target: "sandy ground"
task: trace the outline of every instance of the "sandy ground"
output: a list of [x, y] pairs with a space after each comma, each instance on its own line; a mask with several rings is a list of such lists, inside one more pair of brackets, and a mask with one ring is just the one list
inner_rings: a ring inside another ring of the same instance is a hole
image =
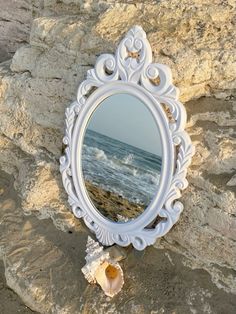
[[1, 314], [5, 314], [26, 313], [24, 314], [37, 313], [32, 311], [27, 307], [25, 306], [17, 294], [13, 291], [7, 287], [4, 274], [4, 266], [2, 261], [0, 261], [0, 312]]

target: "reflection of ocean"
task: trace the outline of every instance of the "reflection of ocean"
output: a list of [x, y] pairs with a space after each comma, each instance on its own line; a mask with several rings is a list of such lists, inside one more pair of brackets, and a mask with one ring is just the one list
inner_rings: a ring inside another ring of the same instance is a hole
[[87, 129], [83, 145], [82, 160], [82, 168], [85, 179], [104, 189], [118, 194], [132, 202], [148, 205], [156, 192], [159, 181], [161, 165], [161, 158], [158, 156], [101, 134]]

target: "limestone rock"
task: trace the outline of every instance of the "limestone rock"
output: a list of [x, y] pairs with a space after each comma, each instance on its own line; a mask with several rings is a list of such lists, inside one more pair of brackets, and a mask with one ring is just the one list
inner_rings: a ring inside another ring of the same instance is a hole
[[0, 313], [4, 314], [5, 313], [16, 313], [16, 311], [20, 314], [35, 314], [35, 312], [34, 312], [27, 307], [26, 306], [22, 301], [19, 296], [17, 296], [15, 292], [10, 289], [9, 288], [6, 283], [5, 276], [5, 270], [4, 265], [2, 261], [0, 261]]
[[21, 0], [17, 1], [11, 0], [6, 1], [4, 0], [0, 0], [0, 54], [0, 62], [11, 58], [14, 53], [16, 49], [28, 42], [29, 40], [30, 23], [32, 14], [32, 10], [33, 6], [31, 3], [32, 1], [25, 0]]
[[[202, 2], [197, 0], [190, 0], [180, 3], [176, 0], [162, 1], [157, 3], [150, 1], [133, 4], [114, 1], [62, 1], [58, 4], [54, 1], [45, 1], [43, 13], [33, 21], [30, 38], [30, 46], [15, 55], [12, 66], [13, 71], [29, 71], [34, 76], [48, 78], [69, 78], [75, 74], [73, 85], [75, 89], [85, 73], [86, 67], [94, 64], [95, 56], [103, 52], [113, 52], [116, 43], [125, 32], [134, 24], [141, 24], [146, 31], [153, 50], [155, 61], [168, 64], [172, 68], [175, 84], [181, 89], [181, 97], [184, 101], [204, 95], [211, 95], [220, 90], [228, 90], [228, 95], [235, 86], [236, 72], [235, 47], [234, 43], [236, 35], [234, 26], [235, 14], [235, 1], [223, 2], [219, 0]], [[29, 55], [29, 65], [24, 62], [25, 55]], [[35, 64], [35, 57], [40, 56]], [[79, 73], [83, 76], [76, 77]]]
[[[18, 49], [12, 60], [0, 64], [0, 167], [14, 176], [14, 185], [20, 198], [17, 204], [5, 203], [0, 212], [2, 217], [0, 251], [6, 267], [7, 282], [24, 300], [31, 308], [41, 312], [64, 313], [86, 312], [88, 308], [93, 314], [99, 301], [101, 312], [131, 313], [166, 309], [167, 295], [176, 295], [185, 301], [185, 307], [176, 301], [178, 309], [171, 305], [166, 311], [190, 312], [189, 306], [199, 306], [201, 294], [213, 313], [222, 312], [231, 313], [231, 309], [221, 308], [217, 298], [223, 298], [227, 306], [232, 305], [230, 292], [236, 293], [235, 277], [236, 253], [236, 200], [235, 175], [236, 153], [235, 131], [236, 125], [236, 111], [235, 92], [236, 88], [235, 39], [235, 1], [166, 0], [160, 1], [107, 1], [55, 0], [39, 1], [35, 0], [31, 9], [32, 23], [29, 42]], [[138, 266], [132, 252], [125, 273], [130, 276], [123, 294], [110, 304], [95, 288], [86, 287], [86, 282], [81, 279], [80, 269], [83, 264], [83, 256], [87, 232], [69, 211], [66, 194], [62, 186], [58, 160], [63, 151], [62, 140], [64, 129], [64, 110], [75, 98], [77, 87], [84, 78], [87, 70], [93, 66], [99, 53], [114, 52], [116, 44], [127, 30], [134, 24], [140, 24], [145, 30], [152, 46], [154, 61], [167, 64], [171, 67], [175, 83], [179, 88], [188, 113], [188, 131], [196, 147], [196, 152], [188, 175], [189, 185], [182, 198], [185, 208], [177, 225], [154, 246], [167, 248], [187, 256], [184, 260], [189, 267], [206, 269], [215, 284], [224, 290], [217, 290], [216, 286], [206, 287], [198, 282], [199, 275], [205, 284], [207, 274], [202, 270], [191, 271], [180, 263], [181, 259], [177, 253], [170, 252], [179, 273], [168, 266], [164, 252], [148, 247]], [[196, 284], [191, 291], [182, 287], [180, 281], [186, 278], [189, 287]], [[197, 307], [198, 312], [205, 313], [209, 310]], [[216, 299], [207, 296], [209, 288]], [[143, 293], [146, 299], [138, 302]], [[1, 47], [10, 47], [11, 41]], [[164, 270], [166, 277], [159, 277]], [[183, 299], [181, 288], [187, 297]], [[0, 43], [4, 41], [0, 34]], [[73, 235], [66, 233], [73, 230]], [[118, 308], [119, 301], [123, 305]]]
[[129, 252], [123, 266], [126, 280], [122, 291], [112, 299], [106, 297], [98, 286], [88, 284], [80, 270], [84, 264], [85, 250], [87, 238], [87, 230], [74, 217], [75, 225], [70, 227], [70, 232], [62, 232], [54, 227], [50, 219], [39, 220], [35, 215], [24, 215], [20, 205], [21, 200], [17, 195], [13, 187], [14, 178], [0, 171], [0, 186], [2, 192], [0, 198], [0, 257], [4, 262], [7, 285], [14, 290], [31, 309], [41, 313], [96, 313], [100, 314], [105, 313], [173, 313], [222, 313], [233, 314], [236, 306], [235, 296], [218, 288], [211, 282], [209, 274], [203, 270], [192, 270], [187, 266], [189, 259], [168, 250], [162, 250], [148, 247], [144, 254], [133, 250]]

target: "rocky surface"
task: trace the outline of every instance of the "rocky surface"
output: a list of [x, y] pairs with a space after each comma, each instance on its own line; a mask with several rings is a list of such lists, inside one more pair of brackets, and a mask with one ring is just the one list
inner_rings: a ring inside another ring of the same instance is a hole
[[23, 45], [29, 42], [30, 22], [31, 24], [33, 9], [34, 6], [32, 1], [28, 0], [0, 0], [0, 58], [0, 62], [11, 58], [16, 50]]
[[3, 314], [13, 314], [17, 313], [22, 314], [29, 314], [36, 313], [31, 310], [25, 306], [21, 299], [17, 296], [15, 292], [8, 287], [5, 281], [5, 270], [2, 260], [0, 263], [0, 313]]
[[29, 71], [33, 77], [50, 81], [57, 79], [71, 86], [74, 93], [87, 68], [94, 64], [96, 56], [103, 52], [114, 52], [116, 44], [132, 25], [141, 24], [146, 31], [153, 50], [154, 59], [158, 62], [168, 64], [173, 72], [174, 81], [181, 91], [181, 99], [186, 101], [194, 97], [216, 94], [231, 94], [230, 90], [235, 87], [236, 70], [235, 35], [235, 1], [226, 1], [216, 0], [212, 1], [190, 0], [180, 1], [176, 0], [168, 1], [138, 1], [134, 3], [130, 1], [91, 1], [63, 0], [58, 2], [54, 0], [46, 0], [44, 4], [43, 14], [33, 21], [30, 38], [30, 46], [20, 49], [13, 59], [12, 70], [16, 72], [22, 72]]
[[103, 215], [109, 219], [113, 221], [126, 221], [137, 218], [138, 216], [142, 214], [146, 207], [146, 206], [139, 204], [130, 202], [130, 201], [115, 193], [108, 191], [97, 186], [86, 180], [85, 185], [89, 196], [95, 206], [99, 211]]
[[[216, 287], [211, 281], [209, 274], [203, 270], [192, 270], [186, 265], [190, 261], [181, 255], [170, 251], [157, 249], [150, 247], [143, 252], [129, 250], [127, 257], [121, 264], [124, 270], [125, 278], [125, 284], [121, 292], [112, 299], [105, 296], [101, 289], [96, 285], [90, 285], [84, 278], [80, 268], [85, 264], [85, 249], [88, 232], [78, 221], [66, 232], [62, 232], [55, 227], [50, 219], [39, 220], [35, 215], [25, 216], [20, 206], [20, 199], [13, 187], [14, 178], [1, 171], [0, 176], [0, 187], [1, 191], [0, 204], [0, 256], [3, 260], [5, 265], [5, 274], [8, 286], [18, 293], [27, 306], [41, 313], [97, 313], [174, 313], [178, 314], [199, 313], [234, 313], [236, 302], [234, 295]], [[0, 305], [3, 309], [2, 314], [9, 314], [9, 308], [5, 311], [6, 307]], [[21, 308], [18, 306], [16, 311], [11, 313], [18, 313]], [[21, 313], [31, 313], [27, 309], [26, 311]]]
[[[34, 311], [59, 313], [85, 312], [89, 309], [95, 312], [97, 301], [100, 305], [101, 312], [148, 312], [159, 313], [175, 311], [181, 313], [190, 313], [190, 302], [196, 313], [231, 313], [233, 301], [231, 293], [236, 293], [236, 197], [236, 149], [235, 132], [236, 122], [235, 81], [236, 77], [235, 52], [235, 1], [170, 0], [154, 1], [106, 1], [49, 0], [32, 2], [37, 10], [32, 24], [29, 43], [17, 50], [12, 60], [0, 63], [0, 167], [14, 177], [14, 185], [19, 195], [16, 203], [12, 201], [1, 203], [1, 229], [0, 251], [5, 264], [7, 282]], [[185, 209], [177, 225], [161, 240], [157, 241], [155, 248], [148, 248], [136, 266], [136, 253], [132, 251], [124, 265], [127, 278], [125, 291], [113, 301], [109, 301], [99, 292], [99, 288], [88, 286], [81, 276], [80, 269], [84, 262], [83, 257], [87, 233], [82, 224], [75, 219], [69, 211], [66, 194], [62, 186], [58, 160], [63, 150], [62, 141], [64, 125], [64, 111], [71, 101], [75, 99], [76, 89], [85, 76], [87, 70], [93, 66], [96, 58], [100, 53], [113, 52], [122, 35], [134, 24], [141, 24], [146, 31], [153, 49], [154, 61], [169, 64], [173, 72], [174, 82], [181, 90], [181, 99], [185, 104], [188, 114], [188, 130], [197, 150], [187, 177], [190, 183], [182, 198]], [[169, 269], [167, 257], [160, 247], [167, 249], [175, 266]], [[179, 296], [175, 303], [167, 302], [174, 295]], [[141, 300], [146, 307], [138, 300], [142, 293], [145, 297]], [[178, 300], [184, 300], [184, 304], [180, 304]], [[185, 254], [184, 258], [177, 254]]]

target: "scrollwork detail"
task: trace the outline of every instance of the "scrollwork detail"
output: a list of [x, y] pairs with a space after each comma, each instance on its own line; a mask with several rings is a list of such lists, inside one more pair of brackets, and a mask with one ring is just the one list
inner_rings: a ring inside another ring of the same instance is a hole
[[[134, 26], [120, 43], [116, 51], [115, 55], [109, 54], [103, 54], [97, 60], [94, 69], [88, 70], [86, 80], [81, 83], [77, 92], [77, 101], [73, 102], [66, 110], [66, 124], [65, 135], [63, 141], [66, 146], [65, 155], [60, 158], [60, 169], [64, 186], [68, 196], [68, 200], [74, 215], [78, 218], [83, 218], [85, 223], [96, 235], [99, 241], [105, 245], [111, 245], [116, 243], [122, 246], [128, 246], [131, 242], [136, 249], [141, 250], [147, 246], [154, 244], [157, 238], [166, 234], [177, 221], [183, 209], [183, 204], [178, 200], [181, 195], [181, 191], [187, 187], [188, 183], [186, 179], [187, 168], [191, 162], [191, 158], [194, 153], [194, 148], [188, 135], [184, 130], [186, 119], [186, 114], [184, 106], [178, 100], [178, 90], [172, 83], [172, 77], [170, 69], [165, 65], [156, 63], [152, 63], [152, 53], [150, 45], [146, 37], [146, 34], [140, 26]], [[159, 216], [166, 219], [161, 220], [154, 228], [150, 229], [145, 226], [132, 232], [122, 232], [115, 230], [108, 230], [103, 224], [96, 221], [82, 207], [76, 193], [71, 175], [71, 149], [74, 125], [82, 107], [86, 106], [86, 102], [92, 90], [107, 84], [118, 81], [129, 82], [139, 85], [146, 91], [150, 93], [157, 101], [157, 105], [164, 103], [169, 109], [174, 121], [169, 122], [169, 131], [171, 135], [172, 143], [178, 151], [176, 158], [175, 167], [168, 192], [167, 191], [163, 205], [159, 210]]]

